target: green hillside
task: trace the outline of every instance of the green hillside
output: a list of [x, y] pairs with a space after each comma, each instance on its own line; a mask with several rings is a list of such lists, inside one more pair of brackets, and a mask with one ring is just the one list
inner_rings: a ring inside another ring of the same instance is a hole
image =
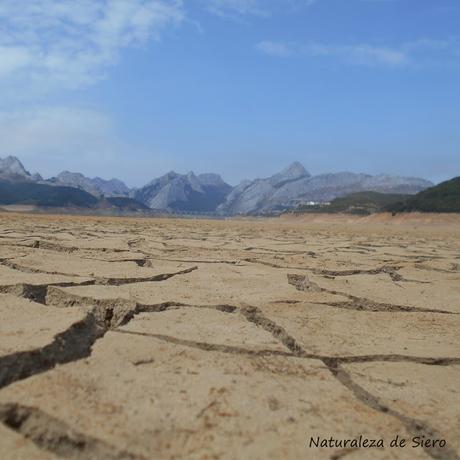
[[413, 211], [426, 212], [460, 212], [460, 176], [459, 176], [427, 189], [405, 200], [395, 203], [389, 204], [385, 209], [392, 212], [409, 212]]

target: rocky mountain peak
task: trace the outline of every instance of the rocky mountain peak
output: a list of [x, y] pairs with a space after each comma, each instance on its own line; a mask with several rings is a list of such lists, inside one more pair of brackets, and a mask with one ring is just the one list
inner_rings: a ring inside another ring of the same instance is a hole
[[0, 158], [0, 175], [7, 177], [11, 176], [12, 178], [17, 177], [21, 177], [31, 179], [30, 173], [26, 170], [21, 162], [17, 157], [11, 156], [7, 156], [5, 159]]
[[202, 174], [198, 176], [191, 172], [183, 175], [173, 172], [169, 172], [161, 177], [152, 181], [145, 186], [135, 191], [132, 195], [135, 199], [143, 203], [153, 209], [162, 209], [188, 211], [198, 211], [213, 212], [225, 199], [232, 187], [224, 182], [220, 176], [216, 174]]
[[286, 168], [281, 171], [281, 172], [274, 175], [269, 179], [272, 186], [279, 186], [285, 183], [297, 180], [311, 176], [310, 173], [306, 170], [302, 164], [298, 162], [294, 162]]
[[219, 174], [211, 173], [204, 173], [199, 175], [198, 174], [198, 179], [203, 186], [215, 186], [213, 187], [227, 185]]
[[286, 177], [299, 178], [307, 176], [310, 176], [310, 174], [304, 167], [301, 163], [296, 161], [291, 164], [283, 170], [280, 174], [286, 176]]

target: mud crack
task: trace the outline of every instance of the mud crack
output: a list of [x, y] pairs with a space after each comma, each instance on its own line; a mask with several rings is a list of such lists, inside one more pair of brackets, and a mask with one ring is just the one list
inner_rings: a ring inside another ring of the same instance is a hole
[[149, 282], [164, 281], [176, 276], [191, 273], [199, 268], [195, 266], [190, 268], [176, 272], [171, 273], [167, 273], [156, 275], [149, 277], [118, 278], [96, 278], [95, 284], [100, 285], [107, 285], [118, 286], [127, 284], [131, 284], [145, 282]]
[[185, 347], [198, 349], [204, 351], [209, 351], [250, 356], [274, 356], [291, 357], [295, 355], [287, 352], [276, 350], [266, 350], [268, 349], [256, 350], [248, 349], [241, 347], [193, 341], [160, 334], [146, 333], [134, 331], [130, 331], [118, 329], [112, 332], [123, 334], [140, 336], [154, 338], [171, 344], [185, 346]]
[[[60, 364], [64, 364], [82, 359], [91, 355], [92, 347], [96, 341], [104, 336], [107, 331], [116, 329], [126, 324], [140, 313], [157, 313], [173, 308], [207, 308], [229, 313], [235, 312], [237, 307], [225, 304], [198, 306], [200, 305], [190, 305], [172, 301], [149, 305], [139, 303], [125, 299], [98, 299], [70, 294], [63, 291], [54, 286], [32, 286], [27, 285], [18, 287], [16, 291], [11, 289], [10, 293], [33, 300], [42, 304], [59, 308], [82, 307], [90, 308], [84, 319], [72, 325], [65, 331], [56, 335], [51, 343], [36, 349], [12, 354], [0, 357], [0, 389], [12, 383], [49, 370]], [[33, 289], [30, 293], [28, 288]]]
[[102, 459], [107, 460], [139, 460], [144, 458], [116, 448], [105, 442], [98, 439], [76, 431], [63, 421], [51, 416], [37, 408], [11, 403], [0, 405], [0, 421], [3, 425], [30, 440], [42, 450], [50, 452], [62, 458], [84, 460]]
[[308, 355], [296, 341], [293, 337], [288, 334], [285, 329], [278, 325], [273, 321], [264, 316], [258, 308], [246, 305], [240, 309], [240, 313], [249, 321], [261, 327], [272, 335], [292, 352], [293, 355], [299, 357], [309, 357], [313, 355]]
[[91, 349], [96, 340], [103, 336], [105, 331], [93, 312], [89, 312], [84, 319], [73, 324], [65, 331], [56, 335], [53, 341], [49, 344], [40, 348], [28, 351], [23, 351], [0, 357], [0, 389], [15, 382], [29, 377], [36, 374], [44, 372], [53, 368], [59, 364], [64, 364], [84, 358], [91, 354]]
[[255, 263], [279, 269], [288, 269], [309, 271], [314, 274], [326, 277], [355, 276], [353, 275], [370, 275], [387, 274], [395, 282], [411, 282], [423, 284], [430, 284], [429, 282], [409, 279], [405, 278], [397, 272], [403, 267], [397, 266], [385, 265], [381, 267], [373, 269], [360, 269], [338, 270], [329, 270], [309, 267], [282, 265], [254, 258], [246, 258], [242, 261], [253, 263]]
[[[313, 358], [321, 360], [331, 373], [339, 382], [353, 393], [356, 398], [370, 408], [398, 419], [413, 436], [425, 436], [426, 438], [445, 439], [443, 435], [423, 421], [417, 420], [404, 415], [380, 402], [378, 398], [370, 393], [353, 381], [349, 373], [345, 371], [341, 365], [341, 360], [345, 361], [348, 358], [330, 358], [309, 354], [299, 345], [295, 339], [273, 321], [265, 317], [258, 308], [246, 306], [241, 309], [241, 313], [250, 321], [261, 327], [271, 334], [288, 348], [295, 356], [300, 357]], [[424, 448], [425, 452], [434, 459], [445, 460], [460, 460], [456, 451], [448, 447], [441, 448], [437, 446], [433, 448]], [[451, 363], [456, 365], [459, 361], [454, 358]], [[353, 358], [349, 358], [348, 362], [352, 362]], [[434, 361], [429, 364], [436, 364]]]
[[[197, 265], [177, 272], [168, 273], [164, 273], [148, 277], [133, 277], [129, 278], [123, 277], [124, 278], [110, 277], [90, 277], [93, 278], [88, 284], [104, 285], [119, 286], [129, 284], [148, 282], [155, 282], [164, 281], [176, 276], [190, 273], [198, 269]], [[0, 259], [0, 264], [17, 271], [24, 273], [37, 273], [51, 275], [56, 275], [68, 277], [85, 277], [78, 274], [53, 271], [49, 271], [27, 267], [16, 263], [8, 259]]]
[[[412, 436], [417, 436], [434, 439], [446, 439], [443, 435], [423, 421], [411, 418], [391, 408], [384, 404], [375, 396], [353, 381], [349, 373], [342, 368], [339, 364], [325, 361], [324, 362], [334, 377], [343, 385], [353, 393], [356, 398], [370, 408], [398, 419]], [[447, 446], [442, 448], [438, 446], [423, 449], [431, 458], [442, 460], [459, 460], [460, 458], [456, 451]]]
[[350, 301], [340, 302], [315, 302], [313, 303], [339, 308], [361, 311], [384, 312], [390, 312], [413, 313], [418, 312], [423, 313], [451, 314], [455, 315], [459, 313], [440, 309], [430, 309], [385, 303], [378, 302], [339, 291], [332, 290], [321, 287], [317, 284], [310, 281], [306, 275], [291, 274], [287, 274], [288, 283], [292, 285], [299, 291], [312, 292], [323, 292], [334, 295], [346, 297]]

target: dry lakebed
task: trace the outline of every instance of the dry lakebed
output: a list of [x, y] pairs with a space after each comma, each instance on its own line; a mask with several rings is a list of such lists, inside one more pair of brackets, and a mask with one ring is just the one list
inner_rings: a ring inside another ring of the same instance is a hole
[[32, 215], [5, 213], [0, 214], [0, 459], [39, 460], [63, 458], [88, 460], [157, 459], [460, 459], [460, 221], [457, 215], [437, 222], [435, 217], [374, 217], [366, 218], [322, 217], [238, 220], [156, 219]]

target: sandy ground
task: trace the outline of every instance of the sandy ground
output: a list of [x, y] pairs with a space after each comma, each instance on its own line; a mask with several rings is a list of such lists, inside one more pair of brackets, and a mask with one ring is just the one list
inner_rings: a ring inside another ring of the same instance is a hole
[[[241, 220], [223, 221], [73, 217], [0, 214], [0, 459], [407, 459], [460, 459], [460, 217], [423, 215], [362, 218], [319, 216], [270, 220]], [[362, 448], [349, 444], [316, 447], [310, 440], [352, 440], [361, 438], [383, 442], [384, 447]], [[396, 435], [407, 441], [406, 447], [389, 447]], [[414, 437], [437, 445], [414, 447]]]

